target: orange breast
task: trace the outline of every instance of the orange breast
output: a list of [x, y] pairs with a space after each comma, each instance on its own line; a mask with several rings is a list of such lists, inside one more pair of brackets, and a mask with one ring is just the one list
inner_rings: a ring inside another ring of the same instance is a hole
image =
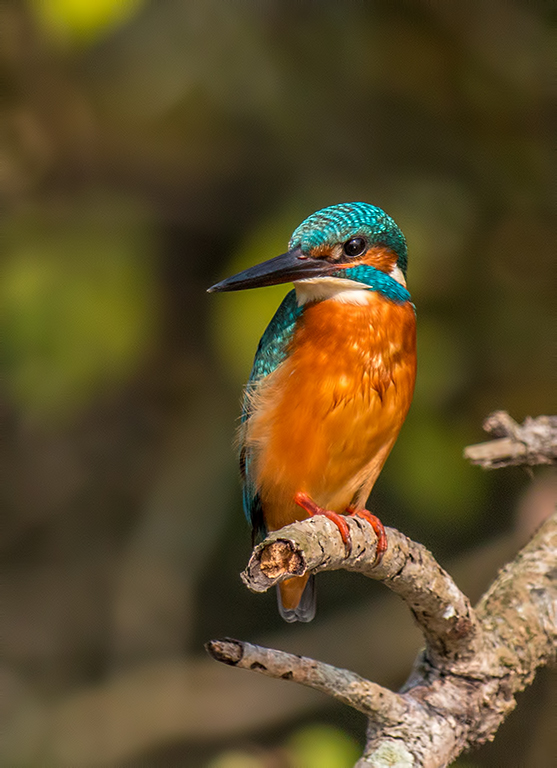
[[364, 306], [329, 300], [308, 305], [295, 331], [287, 359], [260, 386], [254, 398], [254, 408], [247, 426], [246, 441], [253, 451], [255, 482], [260, 494], [267, 528], [273, 531], [306, 515], [293, 501], [296, 491], [305, 491], [320, 506], [342, 513], [352, 503], [363, 505], [395, 441], [411, 403], [416, 371], [415, 335], [415, 314], [410, 304], [398, 305], [384, 299], [377, 293], [369, 292], [368, 306]]

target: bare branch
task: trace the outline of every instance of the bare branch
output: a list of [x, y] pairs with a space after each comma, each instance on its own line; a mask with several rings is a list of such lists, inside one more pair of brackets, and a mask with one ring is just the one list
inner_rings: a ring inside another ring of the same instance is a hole
[[206, 643], [206, 649], [213, 658], [229, 665], [247, 669], [255, 670], [271, 677], [293, 681], [321, 691], [385, 724], [395, 725], [406, 712], [408, 705], [404, 697], [367, 680], [352, 672], [306, 657], [226, 638]]
[[[105, 681], [88, 686], [55, 701], [41, 701], [33, 689], [28, 688], [3, 731], [2, 756], [4, 765], [41, 765], [46, 749], [53, 765], [85, 765], [93, 750], [99, 763], [110, 765], [123, 763], [154, 743], [163, 743], [170, 732], [173, 739], [214, 742], [233, 733], [237, 736], [261, 728], [268, 728], [296, 717], [304, 717], [318, 706], [318, 692], [303, 686], [277, 685], [274, 679], [260, 675], [235, 673], [223, 664], [215, 664], [213, 658], [201, 659], [183, 656], [163, 662], [151, 662], [112, 674]], [[370, 679], [381, 676], [381, 682], [398, 680], [412, 664], [419, 642], [418, 633], [407, 623], [402, 602], [392, 601], [385, 591], [367, 603], [351, 606], [303, 627], [296, 634], [288, 624], [264, 639], [266, 644], [278, 649], [292, 643], [298, 653], [328, 658], [330, 663], [357, 669]], [[498, 569], [514, 555], [518, 545], [513, 534], [509, 533], [460, 556], [451, 562], [450, 570], [468, 594], [481, 594]], [[110, 714], [109, 732], [119, 734], [118, 738], [99, 737], [99, 726], [108, 710]], [[338, 643], [339, 632], [345, 637], [365, 637], [365, 641], [343, 646]], [[152, 703], [148, 716], [139, 712], [145, 699]], [[129, 729], [132, 720], [142, 720], [142, 729]]]
[[557, 512], [545, 522], [532, 540], [511, 563], [504, 568], [477, 607], [483, 643], [476, 656], [468, 661], [467, 670], [456, 674], [440, 672], [427, 657], [427, 650], [419, 657], [413, 673], [404, 688], [408, 696], [424, 705], [421, 715], [416, 716], [416, 711], [395, 729], [380, 728], [371, 721], [367, 749], [357, 767], [382, 765], [375, 760], [376, 752], [384, 749], [392, 738], [400, 739], [415, 759], [410, 765], [440, 767], [455, 759], [464, 749], [478, 745], [492, 738], [498, 727], [515, 705], [515, 695], [531, 682], [538, 667], [555, 658], [557, 640]]
[[484, 430], [502, 438], [469, 446], [464, 451], [464, 456], [473, 463], [488, 469], [493, 469], [513, 465], [533, 465], [552, 464], [557, 461], [557, 416], [542, 416], [535, 418], [527, 417], [521, 426], [504, 411], [497, 411], [488, 416], [483, 425]]
[[293, 575], [300, 575], [309, 570], [315, 572], [342, 568], [359, 573], [382, 582], [406, 601], [426, 638], [430, 655], [444, 668], [455, 669], [455, 665], [476, 653], [479, 640], [477, 623], [469, 601], [424, 546], [412, 541], [395, 529], [387, 528], [388, 547], [379, 565], [375, 565], [375, 550], [376, 538], [370, 523], [356, 516], [347, 518], [353, 543], [351, 555], [346, 556], [345, 548], [336, 526], [324, 516], [316, 516], [281, 529], [272, 534], [254, 549], [247, 568], [242, 575], [245, 584], [253, 591], [260, 592]]

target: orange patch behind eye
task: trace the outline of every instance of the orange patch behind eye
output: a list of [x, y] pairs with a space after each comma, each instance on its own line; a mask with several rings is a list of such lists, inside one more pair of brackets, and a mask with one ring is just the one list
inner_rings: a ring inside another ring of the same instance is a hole
[[332, 255], [333, 251], [333, 246], [326, 244], [322, 244], [311, 249], [310, 254], [312, 258], [324, 258]]
[[338, 263], [338, 267], [345, 267], [354, 266], [357, 264], [367, 264], [376, 268], [384, 272], [390, 273], [397, 261], [397, 255], [392, 251], [383, 246], [373, 246], [368, 249], [364, 255], [348, 260], [340, 247], [327, 244], [323, 244], [311, 249], [311, 258], [321, 258], [325, 260], [331, 259]]
[[382, 271], [389, 273], [397, 263], [397, 256], [393, 251], [381, 246], [372, 246], [359, 261], [359, 263], [368, 264]]
[[371, 266], [384, 272], [390, 273], [397, 261], [397, 255], [392, 251], [382, 246], [371, 246], [363, 256], [355, 258], [349, 261], [344, 261], [338, 266], [342, 267], [354, 266], [358, 264], [366, 264]]

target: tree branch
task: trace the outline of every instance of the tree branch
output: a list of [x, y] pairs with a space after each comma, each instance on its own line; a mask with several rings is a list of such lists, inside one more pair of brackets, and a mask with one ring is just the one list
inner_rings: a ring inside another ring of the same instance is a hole
[[405, 600], [426, 638], [430, 652], [444, 668], [449, 668], [477, 651], [477, 623], [468, 600], [424, 546], [412, 541], [395, 529], [387, 528], [388, 547], [379, 565], [375, 565], [376, 536], [369, 522], [357, 517], [347, 517], [352, 540], [352, 553], [348, 556], [336, 525], [323, 516], [315, 516], [271, 534], [255, 548], [242, 578], [247, 587], [255, 592], [261, 592], [293, 575], [301, 575], [308, 570], [316, 572], [341, 568], [359, 573], [382, 582]]
[[[456, 758], [463, 750], [489, 740], [515, 704], [515, 695], [532, 681], [537, 668], [555, 657], [557, 638], [557, 515], [555, 511], [544, 523], [528, 545], [500, 573], [475, 609], [426, 549], [392, 528], [387, 531], [388, 547], [379, 565], [375, 565], [376, 538], [368, 521], [355, 517], [347, 518], [353, 545], [348, 557], [336, 526], [319, 515], [279, 530], [255, 548], [242, 579], [250, 589], [259, 593], [293, 575], [344, 568], [381, 581], [407, 603], [424, 635], [426, 646], [416, 661], [412, 673], [398, 695], [347, 671], [307, 658], [231, 640], [210, 642], [207, 649], [218, 661], [259, 671], [269, 676], [292, 680], [322, 691], [370, 716], [366, 750], [356, 767], [421, 766], [442, 768]], [[509, 440], [523, 444], [528, 463], [534, 460], [534, 447], [545, 463], [555, 455], [552, 435], [554, 416], [526, 421], [522, 428], [501, 412], [491, 417], [491, 429], [505, 429]]]
[[217, 660], [232, 666], [255, 670], [271, 677], [294, 681], [323, 692], [369, 716], [375, 716], [381, 723], [395, 725], [405, 713], [408, 706], [404, 697], [367, 680], [352, 672], [312, 659], [228, 638], [207, 643], [206, 648], [210, 655]]
[[274, 677], [293, 680], [322, 691], [371, 716], [366, 751], [357, 766], [409, 765], [445, 766], [465, 749], [490, 739], [515, 704], [514, 695], [532, 681], [536, 668], [554, 656], [557, 637], [555, 613], [557, 604], [557, 513], [553, 514], [512, 563], [503, 569], [474, 612], [464, 595], [426, 549], [393, 529], [388, 530], [389, 547], [379, 567], [374, 567], [375, 536], [368, 522], [357, 518], [348, 519], [353, 540], [352, 554], [347, 557], [336, 527], [325, 518], [316, 517], [285, 528], [271, 536], [255, 549], [243, 579], [255, 591], [263, 591], [287, 577], [311, 570], [330, 570], [341, 567], [381, 580], [403, 598], [411, 608], [425, 636], [427, 644], [401, 694], [394, 694], [348, 671], [302, 657], [231, 640], [209, 642], [208, 649], [215, 659]]
[[464, 457], [485, 469], [492, 469], [514, 465], [531, 465], [552, 464], [557, 462], [557, 416], [527, 417], [521, 426], [504, 411], [496, 411], [488, 416], [483, 425], [484, 430], [500, 438], [486, 442], [469, 446], [464, 451]]

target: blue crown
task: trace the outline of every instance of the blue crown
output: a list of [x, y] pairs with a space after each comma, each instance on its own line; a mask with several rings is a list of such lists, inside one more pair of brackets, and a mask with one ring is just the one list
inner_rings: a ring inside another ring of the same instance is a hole
[[323, 245], [333, 245], [356, 236], [364, 236], [371, 245], [383, 245], [397, 255], [397, 265], [406, 276], [407, 266], [407, 247], [404, 235], [392, 218], [380, 208], [364, 202], [355, 202], [334, 205], [322, 209], [312, 214], [301, 223], [293, 233], [289, 245], [289, 249], [300, 247], [303, 251], [308, 253], [313, 249]]

